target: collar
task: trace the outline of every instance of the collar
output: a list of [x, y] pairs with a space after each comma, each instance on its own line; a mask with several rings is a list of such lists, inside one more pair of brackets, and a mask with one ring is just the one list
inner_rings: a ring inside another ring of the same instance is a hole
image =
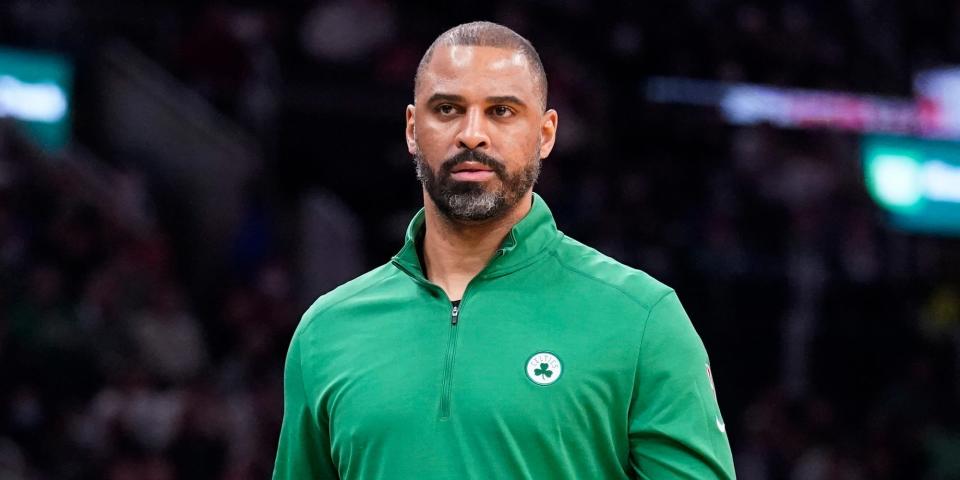
[[[557, 228], [552, 214], [545, 202], [537, 193], [533, 193], [532, 205], [530, 210], [510, 231], [488, 264], [477, 276], [483, 278], [493, 278], [511, 273], [535, 262], [542, 256], [552, 250], [563, 235]], [[425, 218], [425, 211], [422, 207], [411, 221], [407, 229], [403, 247], [392, 259], [392, 263], [419, 282], [429, 283], [422, 269], [417, 251], [417, 242], [422, 240]]]

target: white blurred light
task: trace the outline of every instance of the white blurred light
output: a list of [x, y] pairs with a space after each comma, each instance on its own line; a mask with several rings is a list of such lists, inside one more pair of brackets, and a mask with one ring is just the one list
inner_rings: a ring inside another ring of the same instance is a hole
[[914, 158], [908, 156], [886, 154], [876, 156], [871, 167], [872, 178], [875, 186], [875, 192], [881, 202], [893, 207], [908, 207], [917, 203], [923, 195], [923, 186], [921, 181], [920, 166]]
[[56, 83], [24, 83], [11, 76], [5, 75], [0, 75], [0, 117], [12, 117], [22, 120], [49, 123], [54, 123], [62, 120], [66, 114], [68, 104], [65, 92]]
[[939, 201], [960, 203], [960, 166], [952, 165], [939, 160], [933, 160], [924, 164], [922, 175], [925, 196], [932, 200]]

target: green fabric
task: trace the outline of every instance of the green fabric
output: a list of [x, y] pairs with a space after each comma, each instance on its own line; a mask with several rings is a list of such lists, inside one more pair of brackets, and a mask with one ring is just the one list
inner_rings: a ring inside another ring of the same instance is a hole
[[[711, 382], [706, 351], [673, 290], [640, 271], [625, 266], [559, 233], [544, 200], [535, 195], [531, 212], [515, 226], [489, 265], [470, 283], [459, 307], [458, 321], [453, 324], [451, 305], [442, 290], [428, 281], [421, 269], [414, 242], [423, 225], [423, 211], [412, 220], [403, 249], [390, 262], [324, 295], [308, 309], [294, 335], [286, 362], [284, 415], [273, 479], [716, 479], [734, 478], [732, 456]], [[554, 383], [540, 386], [527, 372], [528, 360], [542, 351], [559, 358], [560, 368], [534, 360], [531, 376]]]

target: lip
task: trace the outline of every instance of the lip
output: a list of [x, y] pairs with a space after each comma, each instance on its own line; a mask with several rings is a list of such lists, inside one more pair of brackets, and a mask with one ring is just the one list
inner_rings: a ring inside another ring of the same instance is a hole
[[465, 171], [492, 171], [492, 169], [482, 163], [474, 161], [467, 161], [458, 165], [452, 169], [452, 173], [457, 173]]
[[459, 181], [465, 181], [480, 182], [489, 180], [495, 177], [495, 173], [491, 170], [487, 169], [479, 170], [468, 169], [452, 172], [451, 175], [452, 179]]

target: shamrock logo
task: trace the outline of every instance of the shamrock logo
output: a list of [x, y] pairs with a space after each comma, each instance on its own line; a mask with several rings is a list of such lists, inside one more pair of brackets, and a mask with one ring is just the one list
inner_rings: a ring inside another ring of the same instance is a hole
[[549, 365], [546, 363], [540, 363], [540, 368], [535, 369], [534, 374], [541, 377], [545, 379], [552, 377], [553, 371], [549, 370]]
[[534, 383], [538, 385], [545, 386], [553, 384], [563, 375], [564, 367], [557, 356], [550, 352], [546, 351], [541, 351], [529, 357], [525, 366], [525, 372], [528, 378]]

